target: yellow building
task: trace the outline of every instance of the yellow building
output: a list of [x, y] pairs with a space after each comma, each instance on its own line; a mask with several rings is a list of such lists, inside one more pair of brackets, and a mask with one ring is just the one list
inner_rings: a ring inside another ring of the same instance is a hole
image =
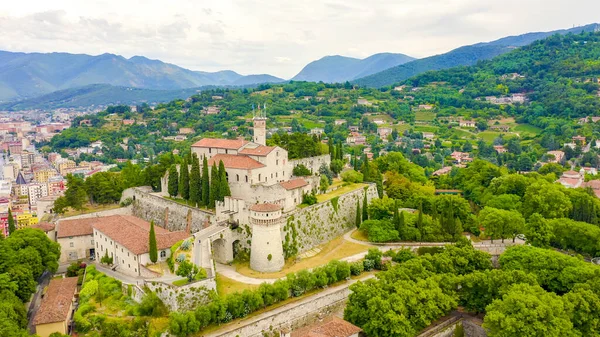
[[17, 225], [19, 229], [22, 228], [29, 227], [29, 226], [37, 224], [39, 221], [37, 215], [27, 212], [23, 212], [25, 213], [17, 214]]
[[73, 306], [74, 296], [77, 290], [77, 277], [69, 277], [71, 278], [52, 279], [49, 284], [46, 293], [43, 298], [40, 306], [34, 318], [33, 325], [35, 326], [37, 335], [43, 337], [47, 337], [56, 332], [63, 334], [70, 334], [70, 327], [69, 323], [73, 314]]
[[61, 175], [65, 176], [68, 170], [76, 167], [76, 163], [73, 161], [68, 159], [64, 159], [56, 163], [56, 167]]
[[41, 183], [47, 183], [51, 177], [53, 177], [57, 175], [57, 171], [50, 169], [40, 169], [42, 170], [35, 171], [34, 174], [34, 178], [36, 182]]

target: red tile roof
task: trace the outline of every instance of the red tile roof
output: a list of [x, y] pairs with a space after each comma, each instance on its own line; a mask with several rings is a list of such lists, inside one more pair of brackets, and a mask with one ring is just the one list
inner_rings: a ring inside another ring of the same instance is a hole
[[248, 170], [260, 168], [265, 167], [265, 165], [245, 155], [219, 154], [217, 154], [208, 160], [208, 165], [211, 166], [215, 163], [218, 167], [220, 161], [223, 161], [223, 163], [226, 168], [239, 169], [244, 169]]
[[296, 330], [291, 333], [291, 337], [349, 337], [362, 331], [363, 330], [346, 321], [334, 316], [332, 316], [318, 323]]
[[193, 144], [192, 147], [216, 148], [230, 149], [234, 149], [236, 150], [249, 143], [245, 140], [241, 139], [233, 139], [235, 140], [227, 139], [204, 138], [199, 141]]
[[290, 190], [302, 187], [308, 185], [308, 182], [302, 178], [296, 178], [298, 179], [294, 179], [287, 181], [279, 183], [281, 186], [287, 190]]
[[256, 204], [250, 207], [250, 210], [258, 212], [272, 212], [280, 210], [282, 207], [278, 205], [270, 203], [264, 203], [260, 204]]
[[[97, 222], [93, 224], [93, 228], [99, 230], [112, 240], [126, 248], [133, 253], [137, 255], [143, 254], [149, 252], [149, 239], [150, 223], [142, 219], [128, 215], [115, 215], [111, 216], [96, 218]], [[155, 231], [158, 249], [165, 249], [169, 248], [178, 241], [185, 239], [192, 236], [184, 231], [172, 232], [155, 225]]]
[[35, 316], [33, 323], [35, 325], [45, 324], [65, 321], [69, 315], [72, 302], [77, 286], [78, 277], [69, 277], [71, 278], [53, 279], [51, 280], [48, 286], [47, 291]]
[[44, 232], [48, 232], [53, 230], [55, 229], [55, 225], [51, 223], [45, 222], [41, 222], [37, 224], [31, 226], [31, 228], [37, 228], [43, 230]]
[[261, 156], [265, 156], [267, 155], [275, 149], [275, 147], [265, 146], [261, 145], [255, 148], [249, 148], [247, 147], [238, 152], [241, 154], [250, 155]]
[[63, 220], [59, 221], [58, 226], [57, 234], [57, 238], [71, 237], [78, 236], [92, 235], [93, 231], [92, 228], [92, 224], [96, 222], [98, 218], [83, 218], [85, 219]]

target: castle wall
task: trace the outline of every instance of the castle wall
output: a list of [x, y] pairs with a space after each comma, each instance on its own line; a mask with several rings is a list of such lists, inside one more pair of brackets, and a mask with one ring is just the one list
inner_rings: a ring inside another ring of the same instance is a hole
[[[307, 251], [318, 245], [331, 240], [345, 233], [350, 229], [355, 227], [356, 211], [356, 204], [358, 199], [362, 207], [365, 189], [359, 189], [342, 195], [325, 202], [316, 204], [290, 213], [284, 226], [282, 233], [282, 240], [284, 243], [284, 247], [295, 247], [299, 253]], [[369, 202], [374, 198], [378, 197], [375, 184], [369, 184], [366, 191]]]
[[281, 226], [283, 222], [282, 219], [280, 219], [271, 224], [254, 224], [252, 228], [253, 232], [251, 243], [251, 250], [250, 267], [254, 270], [261, 272], [273, 272], [280, 271], [285, 263], [281, 238]]
[[212, 291], [216, 291], [216, 283], [215, 278], [210, 278], [198, 281], [182, 286], [175, 286], [171, 284], [155, 281], [145, 281], [144, 284], [151, 291], [156, 293], [156, 294], [164, 303], [168, 307], [170, 311], [186, 311], [193, 310], [199, 306], [206, 304], [210, 302], [210, 295]]
[[326, 155], [317, 156], [313, 157], [297, 159], [290, 160], [289, 163], [292, 169], [301, 163], [314, 173], [318, 172], [321, 165], [324, 164], [329, 167], [331, 162], [330, 155], [326, 153]]
[[185, 205], [154, 195], [150, 194], [139, 188], [132, 188], [127, 190], [123, 193], [123, 197], [130, 197], [133, 199], [132, 210], [133, 215], [148, 221], [154, 221], [155, 224], [171, 231], [177, 231], [186, 230], [189, 226], [191, 234], [197, 232], [209, 225], [215, 223], [215, 214], [207, 211]]

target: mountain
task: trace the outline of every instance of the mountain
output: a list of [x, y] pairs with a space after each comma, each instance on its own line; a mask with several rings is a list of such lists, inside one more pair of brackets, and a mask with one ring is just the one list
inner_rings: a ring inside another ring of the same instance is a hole
[[95, 56], [80, 54], [56, 53], [17, 53], [0, 51], [0, 101], [6, 101], [30, 98], [60, 90], [68, 89], [95, 84], [107, 84], [118, 86], [158, 90], [173, 90], [211, 85], [228, 86], [238, 82], [249, 84], [263, 83], [254, 81], [280, 82], [284, 80], [270, 76], [243, 76], [232, 71], [208, 72], [193, 71], [157, 60], [153, 60], [140, 56], [135, 56], [128, 59], [118, 55], [106, 54]]
[[416, 60], [402, 64], [362, 78], [357, 79], [354, 83], [362, 86], [373, 87], [379, 87], [391, 85], [405, 80], [411, 77], [427, 71], [445, 69], [457, 66], [464, 66], [476, 64], [477, 61], [490, 59], [519, 47], [527, 45], [535, 41], [543, 39], [555, 34], [559, 34], [564, 35], [569, 33], [592, 32], [598, 30], [600, 26], [599, 24], [592, 24], [584, 26], [547, 32], [541, 32], [529, 33], [521, 35], [505, 37], [494, 41], [465, 46], [455, 49], [447, 53]]
[[317, 82], [322, 81], [327, 83], [342, 82], [348, 81], [373, 74], [398, 65], [414, 60], [412, 57], [402, 54], [384, 53], [376, 54], [364, 59], [351, 58], [337, 55], [324, 57], [305, 66], [292, 80], [299, 81], [308, 81]]
[[158, 103], [171, 101], [175, 99], [185, 99], [196, 93], [201, 89], [205, 89], [210, 87], [167, 90], [159, 90], [114, 86], [107, 84], [94, 84], [80, 87], [61, 90], [29, 99], [5, 103], [0, 103], [0, 111], [11, 111], [41, 109], [72, 108], [96, 106], [104, 106], [122, 104]]

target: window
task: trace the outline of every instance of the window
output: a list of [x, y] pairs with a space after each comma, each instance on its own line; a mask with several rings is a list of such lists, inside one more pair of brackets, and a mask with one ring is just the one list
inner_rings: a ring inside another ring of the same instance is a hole
[[248, 181], [248, 177], [246, 174], [245, 178], [246, 184]]
[[96, 248], [100, 247], [99, 246], [97, 242], [96, 243]]
[[212, 153], [212, 150], [211, 152], [212, 148], [209, 148], [209, 153]]
[[277, 158], [276, 163], [276, 165], [279, 165], [279, 160]]
[[258, 177], [259, 183], [261, 180], [261, 174], [259, 174]]
[[74, 243], [72, 242], [70, 242], [70, 247], [74, 247]]
[[91, 239], [91, 244], [93, 247], [94, 243], [94, 239]]
[[123, 247], [121, 250], [123, 254]]
[[236, 181], [240, 182], [239, 181], [239, 174], [236, 174]]
[[163, 252], [162, 250], [160, 255], [161, 257], [162, 258], [166, 257], [166, 251], [163, 250]]
[[124, 264], [124, 260], [122, 258], [122, 264]]
[[129, 253], [130, 252], [127, 253], [128, 257], [130, 256]]
[[136, 267], [135, 272], [137, 272], [137, 268]]
[[134, 256], [134, 261], [136, 261], [136, 256]]

